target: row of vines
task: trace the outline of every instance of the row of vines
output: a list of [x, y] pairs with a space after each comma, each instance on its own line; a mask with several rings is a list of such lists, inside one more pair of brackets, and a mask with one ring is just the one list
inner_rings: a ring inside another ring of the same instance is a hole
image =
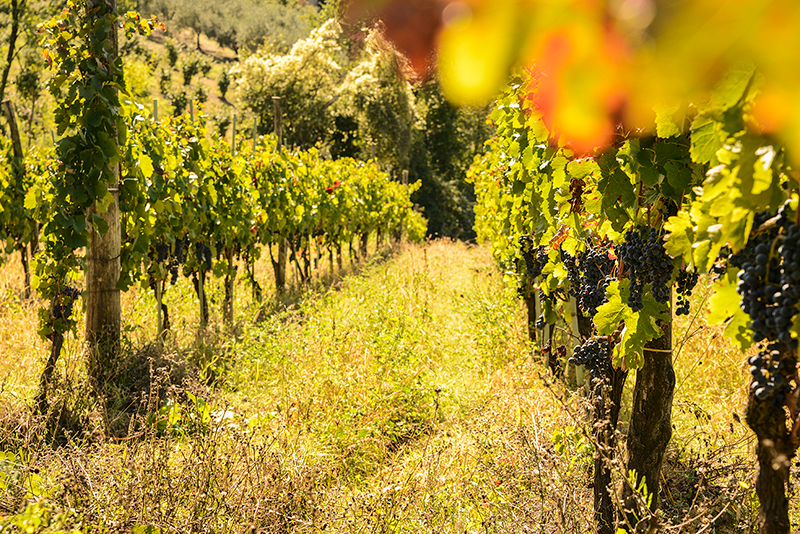
[[[759, 518], [761, 532], [790, 532], [787, 495], [791, 463], [800, 442], [800, 382], [798, 378], [797, 351], [800, 320], [797, 305], [800, 294], [798, 179], [783, 148], [773, 139], [760, 133], [749, 111], [758, 91], [758, 75], [745, 65], [731, 72], [693, 117], [675, 120], [667, 107], [657, 110], [656, 135], [619, 130], [611, 146], [581, 158], [553, 138], [534, 107], [526, 78], [516, 78], [498, 101], [492, 116], [498, 132], [469, 171], [478, 199], [476, 213], [478, 236], [491, 242], [494, 259], [528, 304], [530, 333], [558, 372], [558, 352], [566, 359], [566, 347], [556, 347], [548, 327], [561, 318], [574, 327], [570, 362], [589, 372], [595, 451], [594, 479], [595, 529], [604, 534], [620, 528], [648, 532], [657, 529], [661, 465], [672, 433], [671, 412], [676, 378], [672, 366], [672, 315], [690, 313], [689, 296], [700, 275], [710, 277], [715, 289], [707, 304], [709, 324], [725, 323], [725, 334], [745, 350], [756, 344], [758, 353], [748, 359], [752, 375], [745, 419], [757, 436]], [[614, 458], [623, 387], [630, 370], [636, 374], [619, 492], [614, 489], [612, 470], [621, 461]]]
[[159, 26], [157, 19], [143, 19], [133, 12], [118, 17], [112, 2], [69, 2], [61, 14], [41, 27], [45, 55], [57, 71], [49, 86], [57, 101], [56, 119], [60, 138], [54, 150], [21, 155], [9, 142], [0, 145], [0, 237], [7, 253], [20, 252], [31, 285], [48, 305], [40, 309], [40, 334], [53, 342], [36, 403], [43, 412], [47, 407], [47, 387], [67, 331], [75, 327], [72, 307], [81, 297], [86, 307], [86, 337], [89, 344], [89, 373], [96, 387], [102, 388], [119, 346], [119, 292], [138, 284], [155, 295], [158, 337], [169, 327], [169, 312], [162, 297], [182, 276], [192, 280], [198, 299], [201, 325], [209, 321], [206, 280], [209, 275], [224, 280], [223, 321], [230, 326], [234, 322], [234, 282], [242, 268], [257, 300], [264, 293], [255, 276], [255, 262], [264, 254], [272, 259], [277, 293], [285, 289], [287, 262], [294, 264], [301, 283], [307, 281], [323, 250], [342, 267], [342, 245], [357, 243], [364, 254], [370, 234], [383, 241], [403, 235], [412, 240], [424, 238], [427, 224], [409, 199], [419, 184], [406, 185], [392, 180], [374, 164], [349, 159], [325, 160], [315, 151], [286, 150], [276, 135], [237, 141], [236, 149], [223, 139], [209, 138], [203, 113], [157, 120], [140, 105], [124, 97], [123, 65], [116, 53], [116, 32], [122, 30], [146, 34]]

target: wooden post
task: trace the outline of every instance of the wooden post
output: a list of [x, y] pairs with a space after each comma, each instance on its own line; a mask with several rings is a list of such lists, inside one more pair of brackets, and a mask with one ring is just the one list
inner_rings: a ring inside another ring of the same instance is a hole
[[[576, 298], [570, 295], [570, 323], [573, 339], [578, 340], [568, 345], [568, 356], [572, 356], [573, 347], [580, 342], [582, 344], [582, 337], [579, 329], [578, 318], [578, 314], [579, 312]], [[585, 382], [585, 368], [581, 365], [575, 365], [575, 372], [577, 386], [582, 387]]]
[[189, 104], [190, 118], [190, 119], [193, 124], [195, 119], [194, 112], [193, 100], [190, 100]]
[[254, 121], [252, 133], [252, 141], [253, 151], [255, 154], [256, 147], [257, 135], [257, 131], [258, 117], [254, 117]]
[[200, 323], [202, 327], [207, 326], [209, 318], [208, 315], [208, 309], [205, 292], [205, 281], [206, 277], [205, 266], [202, 265], [198, 275], [198, 295], [200, 307]]
[[[285, 288], [286, 282], [286, 269], [288, 254], [288, 243], [285, 238], [278, 241], [278, 261], [275, 267], [276, 277], [276, 288], [278, 292], [282, 292]], [[277, 149], [280, 154], [283, 140], [282, 137], [282, 120], [281, 97], [277, 96], [272, 96], [273, 108], [273, 120], [274, 132], [277, 138]]]
[[376, 142], [373, 141], [371, 144], [371, 160], [375, 160], [376, 156]]
[[158, 101], [155, 97], [153, 100], [153, 120], [158, 123]]
[[225, 252], [225, 257], [228, 264], [227, 272], [224, 281], [224, 286], [225, 293], [223, 301], [223, 320], [226, 326], [231, 327], [233, 326], [234, 313], [234, 286], [236, 275], [236, 269], [233, 264], [233, 248], [229, 246]]
[[[113, 200], [101, 214], [95, 204], [87, 210], [87, 219], [96, 215], [102, 217], [108, 228], [107, 232], [103, 235], [92, 229], [86, 257], [86, 339], [88, 346], [88, 371], [96, 389], [102, 391], [109, 376], [109, 365], [116, 360], [120, 346], [121, 307], [119, 290], [117, 286], [121, 273], [120, 259], [121, 229], [119, 207], [119, 163], [113, 166], [111, 178], [107, 186]], [[97, 61], [108, 61], [107, 69], [111, 69], [118, 54], [116, 27], [108, 41], [103, 44], [108, 54]], [[88, 11], [100, 6], [112, 12], [116, 12], [116, 0], [88, 0], [87, 5]]]
[[162, 283], [160, 280], [156, 280], [155, 287], [155, 294], [157, 309], [157, 337], [160, 342], [162, 338], [162, 334], [164, 330], [163, 326], [162, 311]]
[[231, 152], [232, 156], [236, 156], [236, 115], [234, 112], [232, 120], [231, 148]]
[[277, 137], [277, 146], [279, 150], [282, 146], [282, 118], [281, 101], [281, 97], [277, 96], [273, 96], [272, 99], [273, 103], [274, 127], [274, 132]]
[[[533, 288], [534, 300], [534, 324], [538, 323], [538, 319], [542, 312], [542, 306], [541, 302], [540, 293], [538, 289], [535, 287]], [[536, 283], [538, 286], [539, 278], [537, 278]], [[541, 338], [538, 334], [537, 332], [537, 338]], [[542, 339], [542, 345], [545, 341]]]
[[407, 170], [403, 170], [402, 173], [402, 184], [407, 186], [408, 185], [408, 181], [409, 171]]

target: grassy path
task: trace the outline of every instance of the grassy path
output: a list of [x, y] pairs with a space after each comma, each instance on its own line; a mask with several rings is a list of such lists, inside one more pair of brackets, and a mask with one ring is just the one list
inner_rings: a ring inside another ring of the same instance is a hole
[[[245, 325], [236, 340], [219, 334], [191, 341], [191, 350], [143, 351], [130, 369], [131, 391], [145, 391], [138, 400], [121, 391], [116, 404], [141, 407], [107, 415], [80, 391], [73, 393], [67, 417], [82, 434], [60, 436], [61, 448], [40, 445], [47, 436], [47, 421], [16, 421], [6, 414], [0, 434], [0, 526], [16, 524], [11, 533], [40, 522], [31, 532], [249, 532], [346, 533], [590, 532], [592, 444], [587, 440], [586, 408], [582, 395], [548, 379], [527, 342], [523, 312], [513, 293], [506, 289], [485, 248], [438, 240], [423, 247], [407, 246], [386, 261], [373, 263], [323, 293], [310, 293], [288, 309], [254, 325]], [[718, 341], [717, 331], [684, 321], [676, 323], [676, 334], [687, 341], [677, 359], [676, 430], [665, 470], [665, 519], [676, 524], [697, 516], [680, 531], [695, 532], [717, 514], [716, 533], [744, 530], [754, 520], [747, 430], [731, 418], [741, 407], [743, 376], [739, 355]], [[116, 439], [98, 429], [113, 428]]]

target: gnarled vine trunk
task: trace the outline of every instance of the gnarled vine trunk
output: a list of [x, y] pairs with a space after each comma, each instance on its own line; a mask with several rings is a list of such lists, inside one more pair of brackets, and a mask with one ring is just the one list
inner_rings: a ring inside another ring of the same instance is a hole
[[610, 373], [602, 379], [592, 380], [593, 434], [595, 444], [594, 467], [594, 525], [598, 534], [611, 534], [615, 533], [616, 510], [613, 497], [612, 474], [611, 463], [614, 459], [616, 450], [616, 430], [620, 413], [623, 389], [628, 372], [620, 369], [612, 369]]
[[760, 402], [751, 391], [748, 401], [746, 413], [746, 422], [755, 433], [758, 439], [756, 449], [758, 464], [756, 491], [759, 501], [759, 534], [784, 534], [790, 532], [789, 507], [787, 492], [790, 480], [790, 463], [795, 451], [786, 422], [786, 415], [783, 408], [775, 409], [770, 398]]
[[[636, 487], [645, 482], [648, 494], [652, 499], [649, 507], [652, 512], [659, 508], [660, 476], [665, 451], [672, 434], [671, 415], [675, 384], [675, 376], [672, 364], [672, 326], [671, 321], [658, 323], [663, 332], [662, 336], [649, 342], [644, 349], [644, 365], [637, 373], [633, 396], [631, 418], [628, 434], [625, 464], [626, 474], [636, 471]], [[623, 502], [627, 521], [632, 527], [649, 514], [640, 507], [640, 501], [634, 488], [625, 482], [622, 489]]]

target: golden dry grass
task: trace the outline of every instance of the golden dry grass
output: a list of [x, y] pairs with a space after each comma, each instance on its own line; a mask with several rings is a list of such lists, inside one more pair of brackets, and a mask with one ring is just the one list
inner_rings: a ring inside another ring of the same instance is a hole
[[[338, 280], [272, 303], [262, 323], [251, 323], [255, 312], [246, 283], [237, 285], [239, 326], [234, 337], [215, 322], [203, 336], [196, 335], [196, 302], [188, 284], [167, 291], [175, 332], [161, 353], [144, 351], [154, 337], [152, 296], [133, 290], [124, 300], [126, 333], [141, 365], [150, 365], [143, 376], [170, 387], [150, 387], [147, 402], [116, 417], [126, 431], [115, 437], [90, 431], [58, 448], [8, 438], [4, 471], [13, 482], [0, 492], [0, 514], [24, 512], [82, 531], [126, 532], [148, 525], [166, 532], [588, 532], [591, 527], [591, 431], [585, 396], [548, 376], [527, 339], [523, 309], [495, 271], [486, 248], [436, 240], [424, 246], [409, 245]], [[713, 518], [715, 532], [749, 531], [754, 521], [752, 436], [732, 415], [742, 416], [747, 376], [742, 357], [714, 328], [679, 317], [675, 323], [677, 383], [673, 415], [675, 429], [664, 470], [664, 521], [676, 532], [698, 532]], [[5, 334], [0, 369], [7, 378], [3, 398], [17, 390], [15, 414], [31, 397], [46, 346], [35, 340], [33, 313], [14, 314], [5, 296], [0, 321], [15, 333]], [[102, 416], [91, 402], [80, 402], [80, 340], [71, 340], [61, 373], [74, 383], [71, 414], [83, 409], [83, 427], [102, 426]], [[24, 365], [7, 356], [5, 338], [28, 350]], [[11, 262], [0, 273], [4, 296], [18, 282]], [[269, 267], [263, 262], [256, 273], [266, 290], [269, 286]], [[35, 435], [48, 422], [32, 420], [22, 428]], [[182, 373], [175, 372], [175, 361], [185, 362]], [[622, 467], [615, 468], [615, 479], [621, 483]]]

